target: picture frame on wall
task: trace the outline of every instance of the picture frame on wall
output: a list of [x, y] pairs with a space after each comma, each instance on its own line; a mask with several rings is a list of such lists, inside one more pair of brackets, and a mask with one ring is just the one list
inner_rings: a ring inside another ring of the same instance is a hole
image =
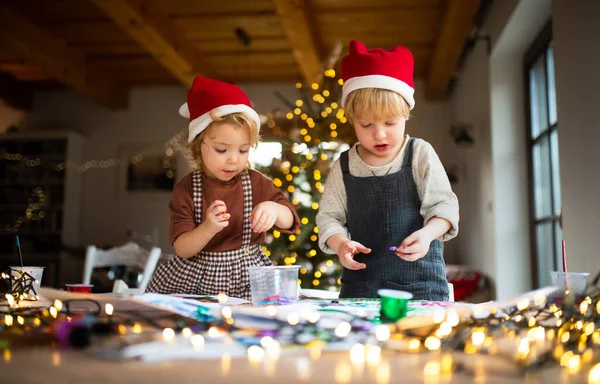
[[127, 166], [126, 187], [126, 191], [172, 191], [175, 183], [176, 178], [177, 164], [175, 159], [171, 156], [151, 154], [142, 156], [139, 160], [135, 159], [129, 162]]
[[178, 164], [176, 156], [170, 155], [160, 149], [154, 150], [145, 149], [140, 146], [123, 146], [120, 151], [121, 166], [121, 178], [123, 187], [125, 193], [150, 192], [158, 192], [171, 193], [177, 179]]

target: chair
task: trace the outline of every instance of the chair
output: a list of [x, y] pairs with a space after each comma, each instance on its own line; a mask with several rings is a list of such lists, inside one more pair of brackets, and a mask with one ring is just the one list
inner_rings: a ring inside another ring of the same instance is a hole
[[107, 267], [115, 265], [133, 266], [138, 267], [143, 270], [142, 279], [136, 288], [128, 288], [124, 282], [117, 280], [113, 288], [114, 293], [116, 288], [120, 293], [143, 293], [151, 280], [153, 274], [162, 253], [160, 248], [156, 247], [152, 247], [149, 251], [132, 242], [128, 242], [123, 245], [106, 250], [100, 250], [94, 246], [87, 246], [86, 257], [83, 278], [83, 284], [90, 284], [93, 270], [95, 268]]

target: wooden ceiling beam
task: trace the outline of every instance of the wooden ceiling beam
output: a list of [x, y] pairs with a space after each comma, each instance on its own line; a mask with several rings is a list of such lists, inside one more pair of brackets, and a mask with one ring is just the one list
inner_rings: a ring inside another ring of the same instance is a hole
[[127, 88], [110, 73], [91, 70], [86, 64], [85, 56], [70, 49], [65, 41], [52, 37], [25, 18], [5, 7], [0, 5], [0, 49], [37, 67], [44, 72], [54, 77], [59, 81], [87, 95], [103, 105], [113, 108], [125, 107], [127, 101]]
[[186, 86], [190, 86], [196, 74], [201, 74], [205, 76], [211, 76], [206, 64], [201, 64], [198, 51], [192, 43], [187, 39], [173, 25], [167, 14], [158, 9], [154, 6], [142, 0], [89, 0], [92, 2], [136, 41], [179, 81]]
[[473, 24], [474, 18], [480, 6], [480, 0], [450, 0], [439, 35], [430, 65], [427, 79], [426, 94], [427, 98], [431, 100], [442, 100], [446, 97], [449, 84], [457, 68], [458, 63], [467, 38], [471, 31]]
[[323, 68], [313, 34], [314, 29], [308, 18], [308, 13], [306, 1], [302, 0], [275, 0], [276, 8], [286, 35], [292, 47], [293, 53], [305, 81], [309, 84], [319, 81], [322, 76]]

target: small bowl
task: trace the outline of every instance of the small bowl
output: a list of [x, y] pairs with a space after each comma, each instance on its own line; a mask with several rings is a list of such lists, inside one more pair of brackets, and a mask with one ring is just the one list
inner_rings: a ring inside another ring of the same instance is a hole
[[68, 292], [77, 293], [91, 293], [91, 291], [93, 287], [93, 285], [79, 284], [67, 284], [65, 285], [66, 287]]
[[398, 290], [386, 289], [379, 289], [378, 293], [380, 297], [380, 318], [382, 323], [388, 323], [395, 322], [405, 317], [407, 313], [408, 301], [413, 297], [413, 293]]

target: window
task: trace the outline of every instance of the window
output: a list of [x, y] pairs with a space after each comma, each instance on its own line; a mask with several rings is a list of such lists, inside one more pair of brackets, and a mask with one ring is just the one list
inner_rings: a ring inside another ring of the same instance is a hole
[[550, 24], [548, 25], [537, 38], [527, 53], [525, 58], [529, 119], [527, 138], [529, 152], [530, 178], [532, 251], [534, 279], [534, 285], [539, 287], [551, 285], [550, 271], [561, 270], [561, 245], [562, 237], [560, 180], [558, 139], [558, 119], [557, 121], [553, 45]]
[[259, 142], [258, 146], [250, 150], [249, 161], [254, 169], [259, 169], [263, 167], [267, 167], [271, 165], [274, 159], [281, 160], [282, 156], [282, 144], [275, 142]]

